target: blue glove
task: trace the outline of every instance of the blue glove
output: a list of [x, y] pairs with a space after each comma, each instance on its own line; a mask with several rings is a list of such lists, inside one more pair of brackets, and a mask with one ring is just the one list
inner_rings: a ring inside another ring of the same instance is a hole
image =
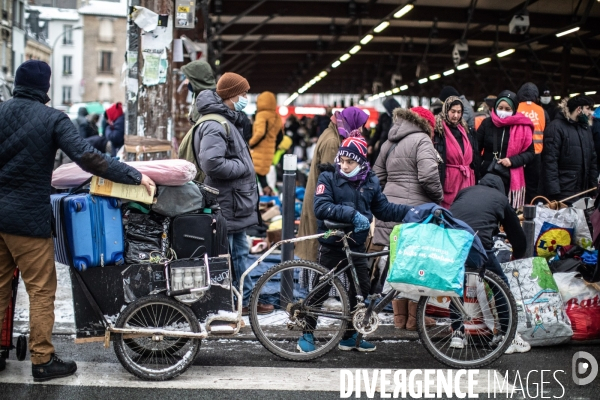
[[352, 221], [354, 225], [354, 228], [355, 226], [354, 232], [361, 232], [369, 229], [370, 227], [370, 223], [368, 219], [365, 216], [358, 212], [357, 211]]

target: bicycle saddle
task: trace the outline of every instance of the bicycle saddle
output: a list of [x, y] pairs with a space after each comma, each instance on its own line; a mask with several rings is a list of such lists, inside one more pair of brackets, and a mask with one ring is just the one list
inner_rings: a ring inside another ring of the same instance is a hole
[[346, 223], [328, 220], [324, 221], [326, 227], [329, 229], [334, 230], [343, 230], [348, 228], [352, 228], [355, 226], [351, 223]]

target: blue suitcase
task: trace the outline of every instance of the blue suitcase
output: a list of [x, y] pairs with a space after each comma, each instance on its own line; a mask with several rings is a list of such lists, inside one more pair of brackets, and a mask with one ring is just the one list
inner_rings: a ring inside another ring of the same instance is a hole
[[[59, 262], [61, 258], [69, 260], [67, 254], [71, 255], [72, 265], [81, 272], [88, 268], [114, 264], [118, 265], [124, 263], [124, 240], [122, 218], [119, 199], [95, 196], [87, 194], [79, 195], [54, 195], [52, 200], [53, 208], [63, 212], [55, 213], [57, 237], [54, 246], [60, 248], [55, 251]], [[66, 247], [69, 251], [64, 251]]]

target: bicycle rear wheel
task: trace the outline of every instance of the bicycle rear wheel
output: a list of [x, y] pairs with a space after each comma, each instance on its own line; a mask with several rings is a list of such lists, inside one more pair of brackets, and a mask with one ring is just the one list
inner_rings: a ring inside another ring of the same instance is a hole
[[[511, 343], [515, 335], [518, 321], [516, 301], [507, 285], [494, 273], [487, 270], [483, 279], [479, 278], [479, 272], [475, 270], [467, 270], [465, 274], [465, 292], [464, 299], [460, 299], [470, 316], [462, 315], [454, 306], [449, 309], [432, 306], [441, 299], [430, 297], [421, 297], [417, 311], [417, 326], [420, 338], [428, 352], [437, 360], [444, 364], [454, 368], [480, 368], [490, 364], [502, 356]], [[426, 317], [436, 320], [436, 326], [427, 328], [425, 322]], [[464, 339], [454, 333], [459, 330], [464, 332]]]
[[[348, 321], [339, 318], [350, 315], [349, 299], [344, 285], [336, 278], [330, 281], [325, 295], [318, 299], [313, 296], [311, 303], [315, 306], [307, 306], [304, 302], [311, 289], [315, 286], [320, 278], [329, 271], [321, 265], [303, 260], [293, 260], [276, 265], [267, 271], [259, 280], [254, 288], [250, 302], [250, 321], [252, 329], [257, 338], [264, 347], [272, 353], [285, 359], [297, 361], [305, 361], [314, 359], [324, 355], [331, 350], [341, 339], [347, 327]], [[318, 316], [317, 324], [313, 332], [315, 349], [309, 352], [303, 353], [298, 350], [298, 341], [305, 331], [306, 319], [312, 313], [319, 315], [326, 313], [331, 317]], [[336, 290], [339, 303], [336, 310], [328, 310], [326, 306], [319, 304], [326, 300], [332, 287]], [[259, 302], [263, 304], [271, 304], [276, 308], [272, 314], [261, 315], [257, 313], [257, 307]]]

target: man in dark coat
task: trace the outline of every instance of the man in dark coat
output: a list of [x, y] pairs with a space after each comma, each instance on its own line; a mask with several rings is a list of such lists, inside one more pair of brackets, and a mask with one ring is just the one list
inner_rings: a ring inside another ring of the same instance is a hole
[[544, 148], [542, 154], [542, 181], [546, 196], [551, 199], [561, 200], [572, 196], [583, 191], [597, 186], [598, 176], [597, 156], [589, 123], [593, 104], [593, 100], [587, 96], [578, 95], [562, 102], [556, 117], [544, 131]]
[[383, 101], [383, 105], [386, 109], [386, 113], [382, 113], [379, 117], [375, 132], [369, 142], [368, 150], [369, 158], [371, 165], [375, 163], [382, 145], [387, 141], [389, 132], [393, 124], [393, 120], [392, 117], [394, 109], [399, 108], [400, 104], [391, 96]]
[[[546, 112], [548, 118], [550, 122], [555, 119], [556, 115], [558, 111], [558, 105], [554, 100], [550, 88], [547, 84], [543, 84], [545, 85], [540, 86], [539, 90], [540, 98], [540, 102], [542, 107]], [[548, 124], [545, 125], [548, 126]]]
[[96, 134], [87, 117], [89, 113], [85, 107], [80, 107], [78, 111], [78, 116], [75, 121], [75, 123], [82, 138], [86, 138], [92, 136]]
[[[77, 369], [74, 361], [63, 361], [56, 356], [52, 342], [52, 330], [54, 322], [54, 302], [57, 283], [51, 227], [52, 213], [50, 199], [52, 170], [56, 151], [60, 148], [85, 171], [116, 182], [136, 185], [143, 184], [151, 193], [152, 180], [131, 167], [100, 153], [81, 137], [73, 124], [63, 112], [47, 107], [51, 70], [46, 63], [34, 59], [20, 65], [15, 74], [14, 97], [0, 105], [0, 201], [0, 327], [11, 296], [11, 284], [14, 271], [18, 265], [30, 299], [30, 334], [29, 343], [34, 381], [44, 381], [73, 374]], [[0, 370], [5, 369], [5, 360], [0, 357]]]

